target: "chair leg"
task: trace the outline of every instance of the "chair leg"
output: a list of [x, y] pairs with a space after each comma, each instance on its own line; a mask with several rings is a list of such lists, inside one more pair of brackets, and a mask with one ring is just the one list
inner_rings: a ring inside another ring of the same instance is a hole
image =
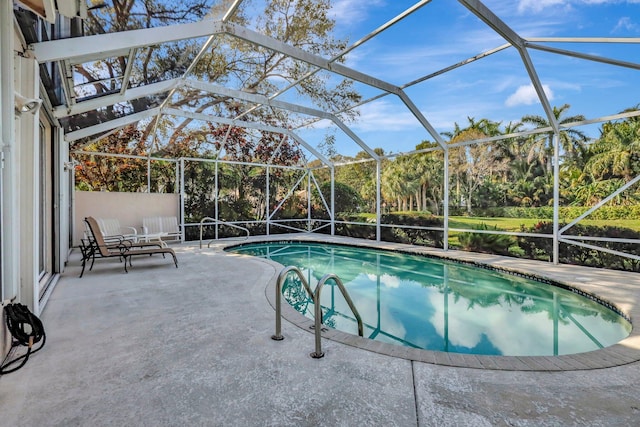
[[94, 265], [95, 259], [95, 252], [93, 249], [91, 252], [91, 264], [89, 269], [91, 272]]
[[178, 268], [178, 264], [176, 255], [172, 253], [173, 259], [174, 259], [174, 263], [176, 267], [177, 268]]
[[90, 257], [92, 260], [92, 262], [89, 270], [91, 270], [93, 266], [93, 262], [95, 259], [95, 255], [94, 251], [90, 248], [85, 248], [81, 247], [82, 259], [82, 269], [79, 277], [81, 278], [82, 277], [85, 270], [86, 264]]
[[86, 263], [86, 259], [87, 258], [83, 257], [82, 262], [82, 268], [79, 278], [82, 278], [85, 268]]

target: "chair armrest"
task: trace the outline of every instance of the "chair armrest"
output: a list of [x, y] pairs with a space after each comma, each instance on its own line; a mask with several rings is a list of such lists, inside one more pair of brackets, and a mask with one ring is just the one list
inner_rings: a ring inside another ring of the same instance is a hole
[[117, 248], [119, 250], [121, 257], [129, 252], [130, 245], [129, 247], [125, 244], [124, 243], [120, 243]]
[[117, 245], [128, 239], [123, 235], [110, 235], [108, 236], [103, 236], [103, 239], [106, 245]]
[[136, 235], [137, 233], [137, 232], [136, 228], [127, 226], [122, 226], [124, 227], [120, 227], [124, 230], [130, 230], [131, 232], [126, 234], [131, 234]]

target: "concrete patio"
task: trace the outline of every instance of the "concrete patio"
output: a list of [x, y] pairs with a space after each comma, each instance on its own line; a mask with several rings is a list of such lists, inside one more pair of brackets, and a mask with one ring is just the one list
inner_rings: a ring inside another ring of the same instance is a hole
[[[432, 364], [406, 354], [399, 357], [358, 348], [341, 337], [322, 340], [325, 358], [315, 360], [308, 355], [314, 350], [314, 335], [289, 312], [283, 324], [284, 341], [273, 341], [274, 311], [269, 301], [280, 266], [269, 261], [224, 253], [221, 248], [229, 243], [216, 243], [212, 249], [200, 249], [195, 245], [174, 245], [180, 265], [176, 270], [171, 260], [159, 257], [135, 259], [128, 275], [116, 259], [97, 260], [94, 269], [79, 279], [79, 254], [75, 253], [41, 317], [47, 332], [47, 345], [19, 371], [0, 377], [0, 426], [180, 426], [462, 426], [516, 425], [521, 426], [624, 426], [637, 424], [640, 417], [640, 345], [637, 331], [617, 346], [578, 356], [571, 367], [550, 359], [548, 367], [521, 363], [530, 370], [519, 370], [512, 359], [493, 358], [492, 369], [480, 369], [483, 358], [472, 358], [468, 365], [477, 367], [444, 366], [457, 363], [433, 357]], [[449, 251], [447, 255], [541, 274], [565, 283], [573, 283], [615, 304], [634, 320], [640, 303], [640, 278], [635, 274], [524, 261], [501, 257]], [[368, 245], [395, 247], [399, 245], [363, 242]], [[323, 238], [332, 241], [347, 241], [339, 238]]]

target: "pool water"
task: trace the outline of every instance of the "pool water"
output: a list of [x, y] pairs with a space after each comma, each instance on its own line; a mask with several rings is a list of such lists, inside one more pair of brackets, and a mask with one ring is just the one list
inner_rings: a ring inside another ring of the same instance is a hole
[[[314, 290], [320, 277], [333, 272], [340, 277], [363, 320], [365, 337], [388, 343], [430, 350], [483, 355], [535, 356], [572, 354], [594, 350], [615, 344], [629, 335], [632, 325], [618, 313], [591, 299], [560, 287], [507, 273], [441, 259], [351, 246], [298, 242], [280, 242], [242, 245], [232, 248], [232, 252], [268, 258], [285, 266], [293, 265], [299, 267]], [[322, 291], [321, 298], [324, 325], [357, 335], [357, 323], [334, 281], [328, 281]], [[291, 274], [283, 285], [283, 294], [286, 301], [304, 315], [313, 319], [314, 305], [297, 277]]]

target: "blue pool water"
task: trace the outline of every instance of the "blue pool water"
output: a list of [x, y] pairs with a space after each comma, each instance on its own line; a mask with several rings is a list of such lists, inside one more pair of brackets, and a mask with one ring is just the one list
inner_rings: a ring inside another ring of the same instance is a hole
[[[365, 337], [393, 344], [445, 352], [492, 355], [531, 356], [572, 354], [607, 347], [627, 337], [631, 330], [631, 324], [616, 312], [593, 300], [566, 289], [499, 271], [435, 258], [348, 246], [298, 242], [280, 242], [242, 245], [231, 249], [232, 252], [267, 258], [287, 266], [294, 265], [301, 269], [313, 289], [321, 277], [328, 273], [336, 273], [343, 282], [363, 320]], [[357, 335], [357, 323], [335, 283], [329, 280], [321, 294], [324, 325]], [[285, 300], [304, 315], [313, 318], [314, 306], [297, 277], [291, 275], [282, 286]]]

